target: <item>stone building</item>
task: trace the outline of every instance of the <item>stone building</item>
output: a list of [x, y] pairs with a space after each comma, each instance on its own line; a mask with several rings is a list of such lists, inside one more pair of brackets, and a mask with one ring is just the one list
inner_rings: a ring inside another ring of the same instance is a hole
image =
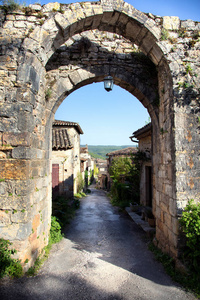
[[52, 133], [52, 198], [63, 194], [68, 197], [72, 197], [77, 191], [76, 180], [77, 173], [80, 172], [80, 134], [84, 134], [82, 130], [78, 123], [63, 121], [54, 120], [53, 124]]
[[108, 173], [107, 164], [107, 160], [105, 160], [97, 158], [97, 159], [94, 160], [96, 166], [98, 170], [98, 174], [96, 186], [99, 188], [103, 189], [107, 189], [108, 185]]
[[[85, 178], [85, 188], [87, 188], [89, 183], [90, 177], [94, 175], [94, 161], [89, 153], [88, 149], [88, 145], [84, 146], [86, 147], [82, 147], [81, 146], [80, 151], [81, 169], [82, 177]], [[87, 173], [87, 180], [86, 177], [86, 171]]]
[[143, 155], [143, 160], [141, 160], [140, 191], [140, 202], [143, 206], [147, 206], [152, 207], [152, 163], [151, 158], [152, 160], [152, 156], [151, 131], [152, 127], [151, 123], [150, 123], [145, 126], [141, 128], [134, 132], [132, 136], [130, 137], [133, 142], [133, 138], [138, 140], [138, 149]]

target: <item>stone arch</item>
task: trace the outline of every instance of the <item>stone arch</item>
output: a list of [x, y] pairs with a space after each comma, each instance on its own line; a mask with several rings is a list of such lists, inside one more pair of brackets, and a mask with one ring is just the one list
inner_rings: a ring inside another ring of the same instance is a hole
[[[30, 266], [43, 247], [47, 243], [50, 224], [51, 206], [51, 184], [50, 177], [51, 169], [49, 161], [51, 153], [51, 129], [52, 119], [56, 109], [66, 95], [85, 84], [95, 81], [101, 81], [108, 69], [105, 63], [102, 69], [90, 64], [89, 67], [77, 68], [78, 64], [74, 70], [59, 70], [59, 74], [53, 69], [52, 58], [62, 47], [66, 43], [77, 34], [96, 29], [120, 35], [131, 43], [137, 44], [146, 57], [143, 62], [138, 65], [144, 70], [148, 64], [153, 64], [154, 75], [145, 75], [143, 79], [134, 67], [134, 63], [139, 63], [137, 54], [131, 57], [132, 66], [122, 75], [116, 68], [117, 60], [113, 59], [111, 71], [115, 78], [117, 84], [129, 91], [138, 98], [149, 111], [152, 116], [153, 128], [153, 161], [154, 165], [153, 182], [154, 211], [157, 221], [156, 233], [159, 246], [164, 250], [174, 256], [178, 255], [178, 209], [183, 207], [186, 202], [186, 192], [195, 195], [198, 190], [198, 168], [193, 170], [194, 163], [199, 164], [197, 156], [191, 161], [192, 148], [200, 130], [195, 122], [197, 131], [191, 129], [190, 123], [191, 119], [196, 122], [196, 103], [198, 99], [199, 76], [195, 89], [190, 93], [177, 85], [178, 80], [190, 76], [188, 80], [193, 80], [193, 76], [187, 73], [181, 61], [182, 51], [186, 48], [194, 57], [198, 52], [198, 47], [191, 53], [192, 30], [188, 27], [188, 42], [182, 41], [176, 32], [181, 26], [190, 26], [173, 19], [165, 25], [165, 19], [143, 13], [121, 0], [103, 0], [99, 2], [64, 5], [56, 3], [51, 3], [42, 7], [38, 5], [32, 6], [30, 11], [20, 12], [16, 15], [10, 14], [3, 20], [4, 36], [2, 51], [4, 56], [3, 63], [5, 67], [2, 72], [4, 80], [1, 84], [1, 91], [4, 106], [1, 110], [1, 117], [2, 121], [0, 133], [2, 144], [2, 149], [8, 157], [1, 160], [1, 184], [2, 188], [1, 209], [3, 223], [1, 236], [13, 241], [23, 263], [28, 257]], [[163, 25], [169, 26], [170, 33], [176, 36], [182, 48], [176, 48], [170, 43], [161, 39]], [[187, 120], [188, 128], [179, 128], [174, 130], [181, 122], [181, 115]], [[49, 86], [53, 87], [53, 94], [51, 99], [45, 99], [45, 93]], [[179, 164], [179, 156], [184, 162], [184, 167]], [[129, 76], [130, 72], [136, 72], [137, 77]], [[9, 61], [14, 58], [14, 64], [9, 66]], [[183, 150], [183, 146], [190, 151], [186, 154]], [[107, 51], [106, 55], [115, 55], [111, 51]], [[152, 82], [151, 86], [147, 87], [147, 81]], [[192, 61], [197, 71], [198, 66]], [[188, 107], [188, 103], [192, 103], [192, 107]], [[121, 62], [121, 67], [126, 66]], [[22, 29], [17, 32], [16, 28]]]

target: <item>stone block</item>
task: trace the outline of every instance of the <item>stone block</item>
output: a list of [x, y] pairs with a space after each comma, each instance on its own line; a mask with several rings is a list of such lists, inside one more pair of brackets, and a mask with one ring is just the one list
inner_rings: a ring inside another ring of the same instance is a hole
[[3, 224], [5, 226], [6, 224], [10, 224], [11, 222], [11, 213], [8, 211], [4, 210], [0, 210], [0, 224]]
[[42, 8], [43, 7], [39, 4], [31, 4], [27, 7], [29, 7], [36, 11], [40, 11]]
[[173, 217], [171, 218], [172, 222], [172, 231], [174, 234], [178, 236], [179, 235], [179, 231], [180, 227], [179, 220], [177, 217]]
[[32, 158], [32, 149], [26, 147], [20, 146], [16, 147], [12, 150], [12, 158], [17, 159], [28, 159]]
[[14, 187], [15, 194], [19, 197], [19, 196], [23, 197], [21, 196], [26, 196], [32, 192], [33, 190], [34, 192], [34, 181], [31, 179], [27, 179], [29, 180], [22, 180], [15, 182]]
[[164, 203], [161, 199], [160, 204], [160, 209], [164, 212], [168, 213], [168, 204]]
[[138, 31], [138, 34], [135, 39], [136, 44], [139, 45], [147, 33], [148, 31], [144, 26], [140, 31], [139, 33]]
[[58, 11], [60, 10], [60, 3], [56, 2], [52, 3], [49, 3], [43, 6], [43, 12], [47, 12]]
[[21, 211], [13, 210], [11, 214], [11, 219], [12, 223], [18, 223], [16, 224], [23, 223], [27, 222], [27, 218], [24, 217], [27, 217], [27, 212], [26, 215], [24, 211], [23, 214]]
[[194, 30], [195, 28], [195, 22], [193, 20], [187, 19], [189, 20], [181, 21], [181, 28], [185, 28], [189, 30]]
[[158, 43], [154, 44], [150, 52], [149, 51], [149, 56], [150, 56], [152, 60], [155, 65], [158, 65], [161, 60], [163, 56], [163, 54], [160, 48], [157, 44]]
[[6, 160], [0, 160], [0, 178], [2, 178], [6, 180], [22, 180], [27, 179], [29, 178], [30, 170], [30, 162], [27, 160], [8, 159], [4, 159]]
[[154, 20], [150, 18], [147, 18], [149, 19], [145, 22], [145, 26], [150, 32], [152, 34], [156, 40], [160, 39], [161, 35], [161, 30], [156, 24]]
[[32, 66], [30, 69], [30, 77], [29, 79], [32, 84], [32, 90], [34, 93], [38, 93], [39, 89], [40, 82], [40, 78], [38, 73], [38, 69], [37, 72]]
[[168, 30], [178, 30], [180, 27], [180, 21], [179, 17], [173, 17], [175, 16], [170, 17], [168, 16], [164, 16], [163, 19], [163, 28], [167, 29]]
[[4, 27], [5, 29], [9, 28], [9, 29], [13, 28], [13, 21], [7, 21], [4, 23]]
[[164, 215], [164, 223], [167, 227], [168, 229], [172, 230], [172, 219], [170, 214], [165, 212]]
[[60, 13], [57, 13], [55, 16], [55, 20], [60, 27], [64, 30], [70, 25], [70, 23], [68, 19], [69, 18], [67, 18]]
[[135, 40], [136, 37], [139, 33], [141, 29], [141, 28], [137, 23], [132, 20], [131, 20], [127, 23], [126, 28], [126, 32], [125, 30], [127, 38], [130, 38], [131, 40]]
[[24, 21], [15, 21], [14, 23], [14, 27], [18, 28], [22, 28], [22, 29], [26, 28], [26, 24], [28, 24]]
[[177, 216], [177, 205], [175, 200], [171, 198], [169, 200], [169, 211], [170, 215], [174, 217]]
[[3, 141], [3, 144], [8, 144], [12, 146], [29, 146], [30, 144], [30, 134], [29, 132], [17, 133], [9, 132], [8, 133], [4, 132], [2, 137]]
[[143, 25], [144, 24], [148, 21], [148, 17], [143, 12], [136, 10], [134, 12], [134, 19], [138, 21], [139, 23]]
[[[7, 190], [7, 184], [5, 182], [1, 181], [0, 184], [0, 195], [5, 195]], [[2, 180], [4, 180], [3, 178]]]
[[73, 71], [70, 75], [69, 73], [69, 77], [71, 81], [75, 86], [82, 81], [78, 72], [77, 71]]
[[34, 128], [34, 116], [30, 113], [22, 111], [21, 110], [18, 114], [18, 129], [23, 132], [32, 132]]
[[[20, 226], [18, 223], [19, 227], [18, 232], [17, 231], [16, 239], [21, 240], [26, 240], [30, 235], [32, 231], [32, 226], [31, 222], [29, 222], [25, 224], [21, 223]], [[16, 223], [15, 225], [17, 225]]]

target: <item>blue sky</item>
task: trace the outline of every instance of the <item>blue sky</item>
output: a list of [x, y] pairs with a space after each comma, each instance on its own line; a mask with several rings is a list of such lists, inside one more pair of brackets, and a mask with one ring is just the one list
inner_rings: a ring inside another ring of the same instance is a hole
[[[134, 145], [129, 138], [134, 131], [143, 126], [144, 126], [149, 119], [149, 116], [147, 111], [138, 100], [126, 91], [114, 85], [113, 91], [108, 93], [104, 90], [102, 82], [88, 85], [70, 94], [63, 102], [58, 109], [55, 115], [56, 119], [78, 122], [85, 134], [81, 136], [81, 144], [98, 145]], [[125, 1], [127, 2], [135, 7], [135, 8], [144, 12], [150, 12], [156, 15], [165, 16], [178, 16], [181, 20], [190, 19], [196, 21], [200, 21], [200, 0], [131, 0]], [[79, 1], [57, 1], [61, 3], [73, 3]], [[50, 1], [41, 1], [41, 4], [45, 4]], [[33, 3], [32, 0], [26, 2], [28, 3]]]

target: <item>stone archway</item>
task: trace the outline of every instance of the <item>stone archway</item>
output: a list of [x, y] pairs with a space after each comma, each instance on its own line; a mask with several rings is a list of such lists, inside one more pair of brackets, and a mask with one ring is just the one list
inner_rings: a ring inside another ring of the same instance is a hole
[[[160, 248], [174, 256], [178, 256], [178, 213], [191, 197], [198, 199], [199, 181], [199, 165], [197, 140], [199, 142], [199, 67], [198, 62], [199, 52], [198, 31], [200, 24], [184, 21], [171, 17], [160, 18], [156, 16], [144, 14], [121, 0], [100, 1], [99, 2], [64, 5], [51, 3], [44, 6], [34, 5], [21, 11], [7, 14], [2, 21], [2, 62], [0, 92], [2, 97], [1, 108], [1, 125], [0, 130], [2, 155], [0, 176], [1, 180], [1, 236], [14, 242], [22, 263], [28, 258], [30, 266], [47, 242], [50, 225], [51, 205], [51, 169], [50, 165], [51, 149], [51, 129], [53, 116], [57, 108], [67, 95], [83, 85], [102, 80], [108, 72], [107, 56], [112, 56], [111, 73], [115, 79], [115, 83], [124, 88], [138, 98], [148, 110], [152, 118], [153, 130], [153, 208], [157, 220], [156, 235]], [[121, 59], [114, 48], [109, 50], [103, 43], [103, 32], [110, 32], [114, 39], [119, 37], [130, 45], [137, 45], [142, 53], [121, 53]], [[98, 64], [99, 52], [95, 52], [95, 47], [101, 50], [104, 66]], [[76, 46], [84, 52], [75, 59], [73, 52]], [[92, 30], [98, 30], [99, 37], [91, 38]], [[80, 38], [76, 45], [70, 41], [78, 34]], [[52, 91], [51, 99], [46, 96], [49, 87]], [[93, 59], [89, 58], [88, 54], [95, 55]], [[67, 55], [61, 61], [61, 54]], [[83, 54], [85, 55], [88, 60], [83, 61]], [[85, 32], [86, 36], [81, 35]]]

